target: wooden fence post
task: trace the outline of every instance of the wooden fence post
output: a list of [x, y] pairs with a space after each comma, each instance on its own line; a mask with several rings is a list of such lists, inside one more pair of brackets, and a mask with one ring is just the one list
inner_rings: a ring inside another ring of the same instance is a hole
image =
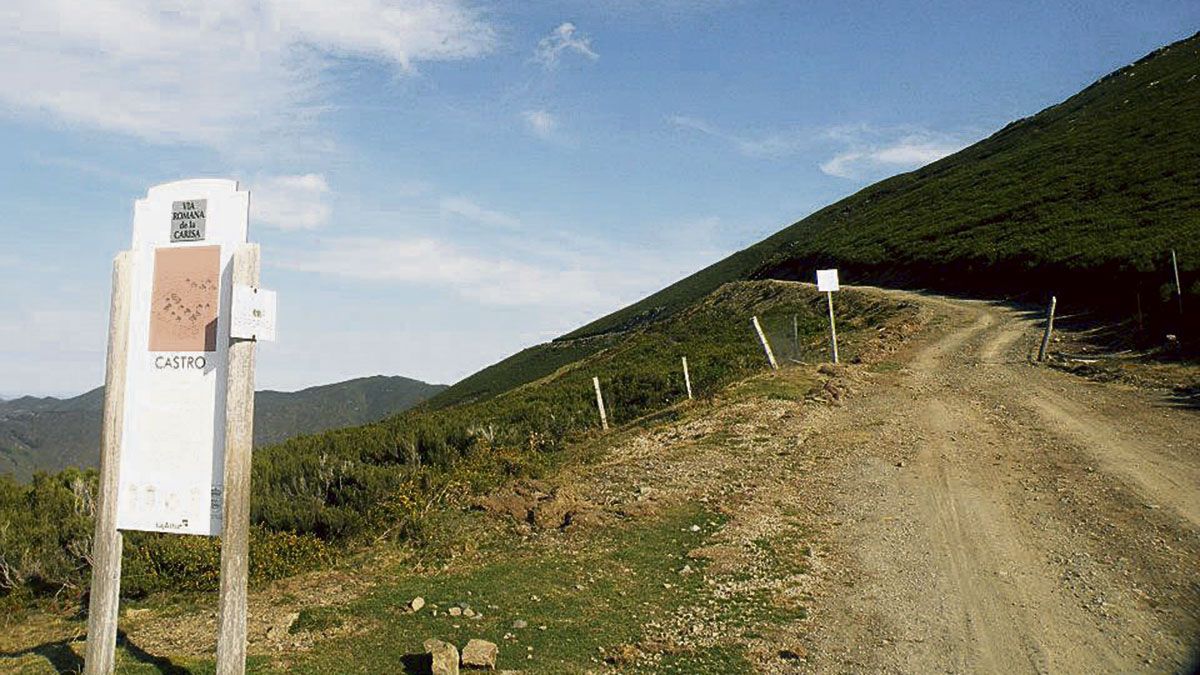
[[1173, 248], [1171, 252], [1172, 258], [1172, 263], [1177, 294], [1179, 311], [1180, 315], [1183, 315], [1182, 289], [1177, 261], [1176, 251]]
[[599, 413], [603, 430], [607, 431], [609, 427], [607, 419], [606, 411], [602, 395], [598, 377], [593, 377], [593, 381]]
[[[221, 561], [216, 672], [220, 675], [241, 675], [245, 670], [247, 639], [247, 601], [251, 460], [253, 433], [255, 340], [231, 340], [228, 353], [228, 385], [225, 416], [224, 508], [221, 539]], [[242, 244], [235, 249], [232, 264], [232, 282], [235, 287], [239, 285], [258, 286], [260, 273], [260, 247], [256, 244]]]
[[757, 316], [752, 316], [752, 323], [755, 329], [765, 351], [770, 365], [774, 370], [778, 370], [778, 366], [774, 355], [770, 345], [761, 327], [759, 320]]
[[794, 314], [793, 317], [793, 335], [795, 358], [797, 361], [800, 357], [800, 346], [798, 326], [798, 316]]
[[683, 355], [682, 360], [682, 364], [687, 395], [689, 400], [693, 400], [693, 397], [687, 358]]
[[830, 324], [831, 340], [832, 362], [835, 364], [839, 363], [839, 359], [837, 339], [833, 305], [832, 298], [832, 292], [827, 292], [828, 309]]
[[1052, 334], [1056, 307], [1056, 297], [1052, 296], [1048, 310], [1045, 330], [1039, 351], [1037, 360], [1040, 362], [1045, 360], [1047, 353]]
[[88, 675], [104, 675], [114, 670], [118, 619], [122, 547], [122, 537], [116, 526], [120, 453], [122, 437], [131, 298], [132, 251], [118, 253], [113, 264], [109, 335], [108, 339], [101, 439], [100, 471], [92, 552], [92, 578], [90, 590], [84, 672]]

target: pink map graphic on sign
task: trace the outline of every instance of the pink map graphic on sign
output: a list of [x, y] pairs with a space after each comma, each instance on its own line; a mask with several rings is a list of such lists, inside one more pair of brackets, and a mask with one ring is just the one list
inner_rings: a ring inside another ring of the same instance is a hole
[[216, 246], [179, 248], [160, 248], [155, 251], [155, 258], [149, 338], [149, 351], [216, 351], [217, 320], [219, 307], [220, 247]]

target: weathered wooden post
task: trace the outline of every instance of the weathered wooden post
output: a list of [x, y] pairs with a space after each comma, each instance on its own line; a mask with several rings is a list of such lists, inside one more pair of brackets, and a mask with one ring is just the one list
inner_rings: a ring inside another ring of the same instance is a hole
[[[232, 339], [229, 348], [228, 388], [225, 409], [224, 524], [222, 533], [217, 654], [217, 675], [238, 675], [244, 672], [247, 641], [247, 586], [248, 580], [251, 455], [253, 436], [255, 339]], [[235, 287], [258, 288], [260, 273], [260, 250], [257, 244], [243, 244], [236, 249], [233, 259], [232, 280]]]
[[1171, 252], [1172, 258], [1172, 263], [1175, 283], [1177, 291], [1178, 306], [1180, 315], [1183, 315], [1182, 289], [1178, 267], [1176, 252], [1173, 248]]
[[593, 377], [593, 381], [601, 424], [603, 430], [607, 431], [609, 428], [606, 411], [598, 377]]
[[244, 672], [246, 567], [248, 535], [250, 443], [252, 439], [254, 340], [274, 340], [274, 293], [258, 289], [259, 254], [257, 245], [247, 244], [249, 195], [230, 180], [200, 179], [154, 186], [135, 206], [132, 249], [116, 257], [102, 437], [101, 484], [93, 549], [93, 577], [89, 611], [85, 672], [96, 675], [113, 671], [120, 583], [121, 529], [222, 537], [221, 615], [217, 670], [221, 675]]
[[768, 359], [770, 365], [773, 370], [778, 370], [778, 366], [774, 355], [766, 336], [761, 327], [759, 320], [757, 316], [752, 316], [752, 322], [753, 326], [759, 338]]
[[839, 360], [838, 348], [833, 303], [832, 299], [833, 293], [840, 290], [838, 275], [838, 269], [817, 270], [817, 280], [818, 290], [826, 293], [830, 326], [831, 348], [832, 362], [836, 364]]
[[130, 306], [131, 270], [131, 252], [122, 252], [116, 256], [113, 264], [109, 335], [108, 339], [101, 439], [101, 462], [92, 559], [93, 571], [88, 610], [88, 633], [85, 654], [85, 674], [100, 675], [112, 672], [114, 668], [118, 617], [122, 545], [122, 536], [117, 528], [118, 473], [124, 403]]
[[693, 399], [692, 389], [690, 379], [687, 357], [683, 355], [682, 360], [682, 364], [685, 381], [686, 392], [689, 400]]
[[794, 314], [793, 317], [793, 338], [795, 359], [799, 359], [800, 355], [800, 346], [798, 326], [798, 316]]
[[1038, 353], [1038, 362], [1044, 361], [1047, 354], [1050, 341], [1053, 329], [1056, 306], [1056, 297], [1052, 296], [1048, 307], [1045, 331]]

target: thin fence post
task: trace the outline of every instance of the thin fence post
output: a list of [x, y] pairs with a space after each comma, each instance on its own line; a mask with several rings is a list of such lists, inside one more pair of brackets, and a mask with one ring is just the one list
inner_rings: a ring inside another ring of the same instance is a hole
[[773, 370], [778, 370], [778, 365], [770, 345], [761, 326], [757, 316], [752, 316], [752, 323], [762, 344], [770, 365]]
[[1047, 353], [1053, 329], [1056, 306], [1056, 296], [1052, 296], [1048, 310], [1045, 330], [1039, 351], [1037, 360], [1040, 362], [1045, 360]]
[[92, 570], [88, 614], [88, 627], [84, 671], [88, 675], [106, 675], [114, 670], [118, 619], [122, 547], [122, 536], [116, 527], [120, 451], [122, 438], [131, 297], [132, 253], [127, 251], [117, 255], [113, 264], [109, 331], [101, 439], [100, 473], [92, 554]]
[[834, 364], [839, 363], [839, 359], [837, 339], [832, 296], [832, 292], [827, 291], [827, 300], [830, 325], [832, 360]]
[[693, 396], [688, 365], [687, 356], [682, 356], [682, 364], [685, 381], [685, 385], [688, 399], [692, 401]]
[[593, 377], [593, 381], [602, 428], [606, 432], [609, 428], [606, 411], [602, 395], [598, 377]]
[[800, 346], [798, 326], [798, 316], [794, 314], [793, 317], [793, 334], [794, 348], [796, 359], [800, 359]]
[[1180, 315], [1183, 315], [1182, 289], [1178, 267], [1176, 252], [1173, 248], [1171, 252], [1175, 284], [1177, 290], [1178, 306]]
[[[248, 581], [251, 451], [253, 433], [255, 340], [231, 340], [228, 353], [228, 383], [225, 418], [224, 510], [221, 537], [219, 610], [216, 672], [220, 675], [241, 675], [245, 670], [247, 639], [247, 585]], [[232, 264], [232, 284], [258, 286], [260, 273], [260, 247], [256, 244], [242, 244], [235, 249]]]

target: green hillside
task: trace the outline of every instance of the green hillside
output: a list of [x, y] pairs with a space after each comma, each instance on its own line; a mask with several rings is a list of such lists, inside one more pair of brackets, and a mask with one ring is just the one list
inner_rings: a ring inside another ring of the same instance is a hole
[[1155, 51], [1135, 63], [1110, 74], [1064, 102], [1009, 125], [988, 138], [926, 167], [878, 182], [646, 298], [546, 344], [529, 348], [460, 382], [430, 402], [437, 408], [483, 398], [547, 374], [566, 360], [604, 348], [614, 334], [675, 314], [729, 281], [769, 278], [810, 281], [817, 267], [838, 266], [844, 283], [920, 286], [947, 292], [1040, 301], [1056, 293], [1065, 312], [1093, 311], [1109, 320], [1132, 322], [1140, 302], [1144, 326], [1135, 337], [1150, 344], [1172, 331], [1186, 338], [1198, 334], [1200, 311], [1191, 313], [1187, 331], [1181, 328], [1170, 275], [1170, 249], [1176, 249], [1185, 288], [1184, 304], [1200, 308], [1200, 130], [1200, 38], [1199, 34]]
[[[26, 481], [35, 470], [57, 471], [70, 466], [88, 468], [98, 467], [103, 386], [69, 399], [25, 397], [0, 402], [0, 472]], [[255, 425], [255, 445], [259, 446], [277, 443], [293, 436], [371, 422], [411, 407], [445, 389], [445, 385], [433, 385], [403, 377], [374, 376], [310, 388], [295, 392], [261, 391], [256, 394]]]
[[314, 387], [294, 392], [283, 392], [267, 390], [257, 392], [255, 402], [255, 446], [277, 443], [295, 436], [320, 432], [328, 429], [358, 425], [381, 419], [412, 407], [446, 389], [445, 385], [430, 384], [406, 377], [379, 375]]
[[1200, 308], [1200, 126], [1200, 38], [1199, 34], [1155, 51], [1135, 63], [1106, 76], [1066, 101], [1009, 125], [985, 140], [918, 170], [882, 181], [819, 211], [772, 236], [634, 304], [568, 334], [565, 339], [604, 334], [677, 311], [729, 280], [753, 278], [808, 279], [818, 266], [839, 266], [844, 280], [889, 284], [920, 285], [941, 290], [1040, 299], [1054, 292], [1066, 308], [1089, 309], [1124, 318], [1135, 315], [1139, 290], [1148, 327], [1170, 329], [1178, 312], [1170, 294], [1170, 249], [1176, 248], [1186, 291], [1185, 304]]

